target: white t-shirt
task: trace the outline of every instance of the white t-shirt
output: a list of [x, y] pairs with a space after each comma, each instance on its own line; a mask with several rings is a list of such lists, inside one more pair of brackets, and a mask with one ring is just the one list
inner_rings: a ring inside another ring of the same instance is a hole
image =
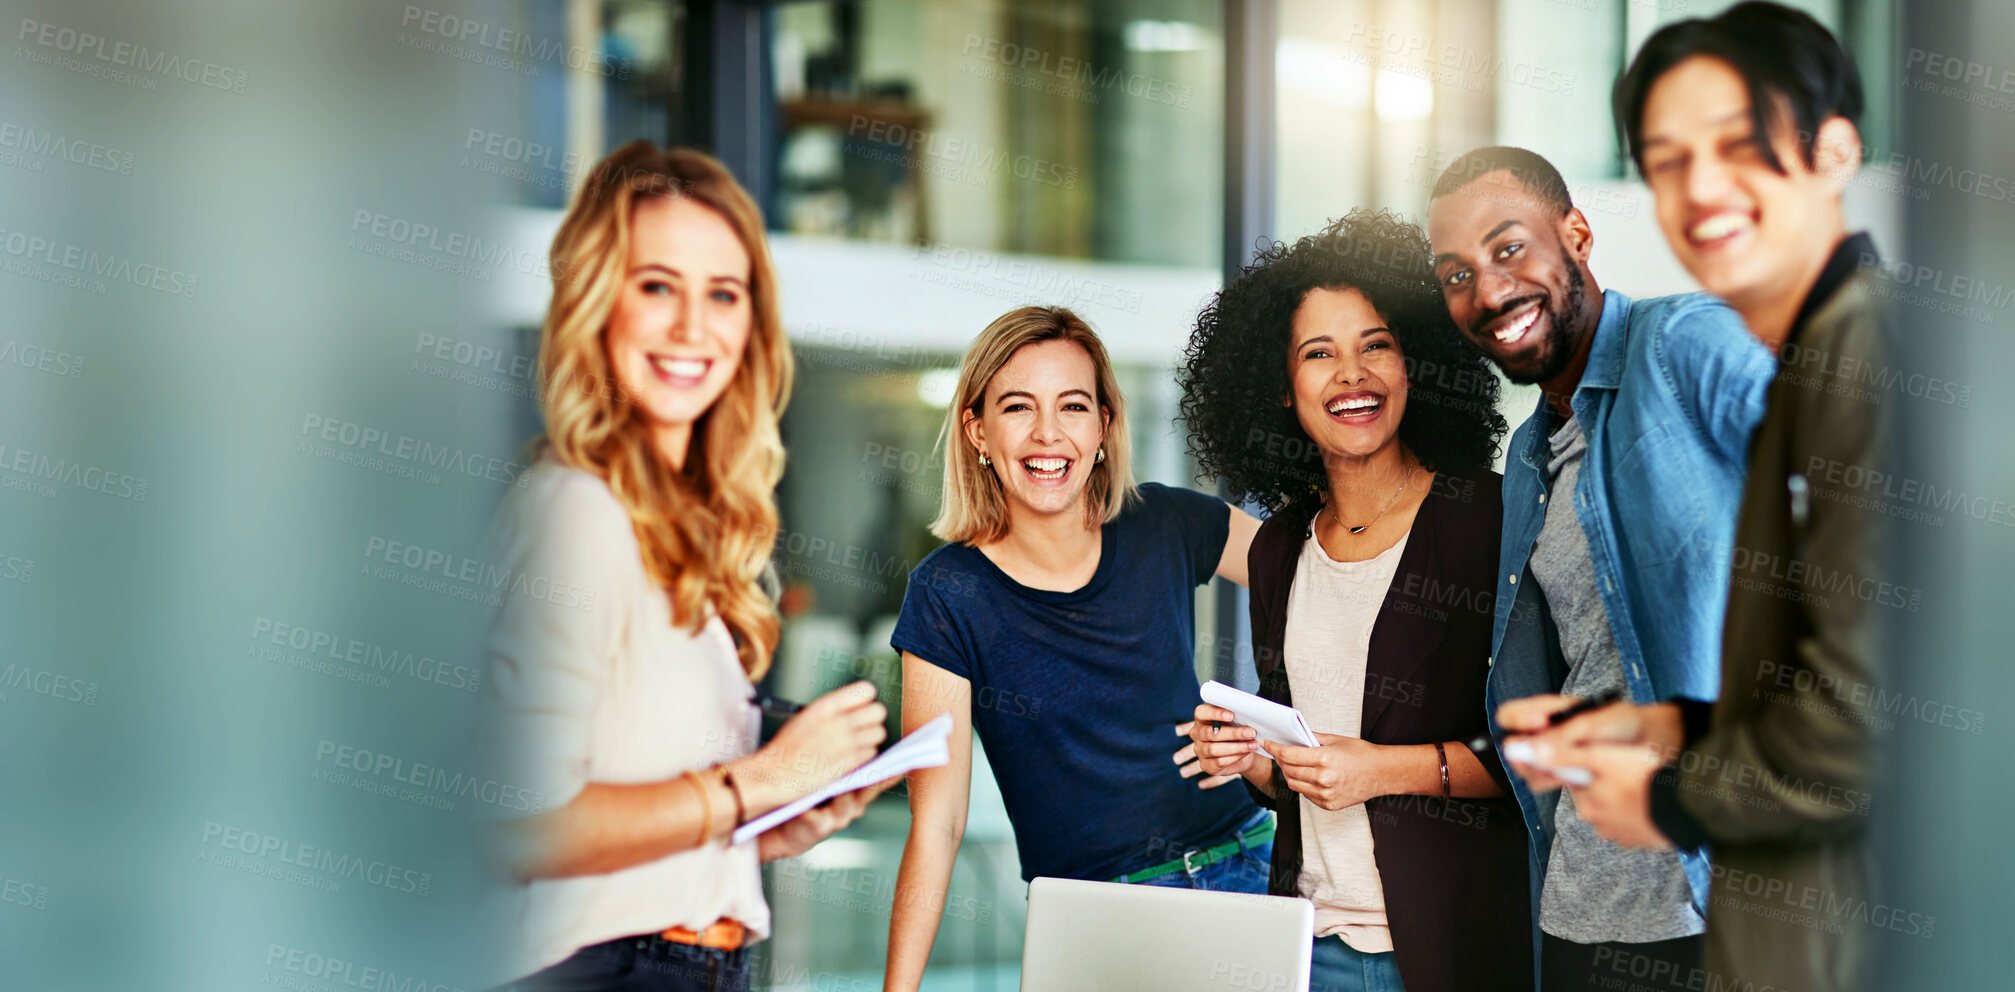
[[[500, 511], [491, 545], [505, 595], [492, 633], [484, 705], [504, 774], [539, 798], [545, 811], [562, 807], [590, 783], [654, 783], [746, 754], [758, 745], [759, 715], [731, 636], [717, 616], [696, 633], [672, 626], [669, 595], [648, 579], [628, 514], [601, 478], [546, 458], [527, 471]], [[680, 926], [698, 930], [726, 916], [747, 925], [757, 939], [768, 934], [771, 915], [762, 895], [756, 842], [728, 846], [718, 836], [709, 845], [610, 873], [510, 884], [504, 896], [517, 931], [502, 943], [513, 951], [509, 977], [522, 977], [598, 942]]]
[[[1359, 737], [1371, 633], [1406, 545], [1406, 536], [1381, 554], [1365, 561], [1341, 562], [1331, 558], [1311, 532], [1304, 543], [1289, 596], [1283, 654], [1293, 701], [1315, 732]], [[1317, 937], [1337, 934], [1351, 947], [1368, 954], [1393, 950], [1367, 809], [1361, 804], [1334, 811], [1322, 809], [1305, 797], [1298, 797], [1302, 821], [1301, 893], [1313, 902]]]

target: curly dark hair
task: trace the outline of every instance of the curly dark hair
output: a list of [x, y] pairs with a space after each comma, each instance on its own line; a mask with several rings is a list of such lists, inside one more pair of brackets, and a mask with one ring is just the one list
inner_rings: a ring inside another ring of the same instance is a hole
[[1189, 445], [1204, 475], [1221, 481], [1231, 497], [1277, 510], [1327, 487], [1321, 453], [1282, 398], [1291, 396], [1289, 353], [1292, 317], [1310, 290], [1352, 287], [1364, 294], [1393, 332], [1405, 361], [1410, 393], [1398, 437], [1430, 470], [1488, 471], [1507, 425], [1497, 410], [1500, 382], [1484, 355], [1461, 337], [1448, 314], [1432, 269], [1430, 243], [1423, 229], [1390, 211], [1360, 208], [1290, 245], [1276, 242], [1264, 248], [1200, 313], [1179, 373], [1182, 387], [1181, 414], [1189, 429]]

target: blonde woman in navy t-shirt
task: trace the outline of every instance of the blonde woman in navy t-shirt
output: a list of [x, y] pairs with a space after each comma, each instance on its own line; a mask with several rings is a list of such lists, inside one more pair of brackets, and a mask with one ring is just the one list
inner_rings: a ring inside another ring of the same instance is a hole
[[909, 775], [913, 820], [899, 873], [891, 924], [886, 989], [914, 990], [930, 954], [968, 810], [973, 730], [988, 752], [1014, 830], [1024, 878], [1051, 876], [1264, 893], [1273, 821], [1240, 790], [1214, 788], [1231, 779], [1188, 780], [1199, 773], [1187, 748], [1170, 755], [1198, 700], [1194, 661], [1194, 589], [1217, 575], [1245, 585], [1246, 553], [1258, 522], [1214, 496], [1132, 480], [1125, 404], [1101, 341], [1078, 316], [1062, 308], [1024, 307], [997, 318], [969, 348], [946, 422], [945, 497], [932, 531], [947, 542], [912, 571], [892, 643], [903, 658], [903, 721], [906, 731], [949, 711], [955, 720], [950, 763]]

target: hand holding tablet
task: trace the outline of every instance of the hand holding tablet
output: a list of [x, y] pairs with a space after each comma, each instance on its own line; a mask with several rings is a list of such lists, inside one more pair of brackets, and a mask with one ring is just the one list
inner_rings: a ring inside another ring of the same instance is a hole
[[1261, 740], [1268, 740], [1287, 745], [1305, 747], [1319, 747], [1319, 743], [1302, 714], [1297, 710], [1213, 680], [1201, 685], [1200, 694], [1204, 702], [1231, 711], [1240, 724], [1253, 727]]

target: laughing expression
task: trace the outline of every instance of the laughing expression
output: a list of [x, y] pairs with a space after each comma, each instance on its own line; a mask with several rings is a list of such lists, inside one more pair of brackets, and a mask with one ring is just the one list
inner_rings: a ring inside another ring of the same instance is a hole
[[685, 197], [659, 197], [638, 202], [633, 212], [625, 275], [605, 336], [610, 366], [621, 390], [634, 402], [651, 427], [658, 450], [675, 465], [682, 465], [695, 425], [725, 391], [741, 361], [754, 321], [749, 289], [750, 255], [722, 215]]
[[1403, 355], [1394, 336], [1368, 299], [1357, 289], [1335, 288], [1310, 290], [1296, 310], [1291, 325], [1288, 361], [1293, 393], [1289, 401], [1302, 428], [1326, 456], [1366, 458], [1394, 440], [1404, 413], [1408, 391]]
[[979, 415], [966, 420], [967, 440], [992, 460], [991, 471], [1000, 479], [1012, 513], [1031, 512], [1044, 515], [1083, 510], [1085, 494], [1109, 418], [1097, 400], [1097, 373], [1088, 351], [1072, 341], [1050, 340], [1024, 346], [996, 373], [986, 387]]
[[[1831, 178], [1806, 166], [1786, 114], [1781, 114], [1777, 135], [1758, 136], [1751, 119], [1750, 95], [1738, 73], [1721, 59], [1697, 55], [1680, 63], [1656, 80], [1646, 98], [1643, 117], [1643, 174], [1654, 197], [1659, 225], [1676, 257], [1705, 290], [1739, 307], [1801, 283], [1798, 262], [1812, 257], [1812, 240], [1838, 221], [1827, 221], [1845, 178]], [[1766, 139], [1785, 171], [1774, 170], [1762, 154]], [[1817, 134], [1822, 145], [1836, 133], [1824, 125]]]
[[1435, 253], [1436, 275], [1453, 321], [1468, 340], [1494, 362], [1512, 382], [1523, 384], [1550, 381], [1568, 367], [1592, 326], [1586, 280], [1582, 271], [1587, 243], [1577, 252], [1562, 235], [1563, 226], [1577, 239], [1588, 231], [1577, 211], [1565, 218], [1506, 170], [1489, 173], [1429, 204], [1429, 231]]

